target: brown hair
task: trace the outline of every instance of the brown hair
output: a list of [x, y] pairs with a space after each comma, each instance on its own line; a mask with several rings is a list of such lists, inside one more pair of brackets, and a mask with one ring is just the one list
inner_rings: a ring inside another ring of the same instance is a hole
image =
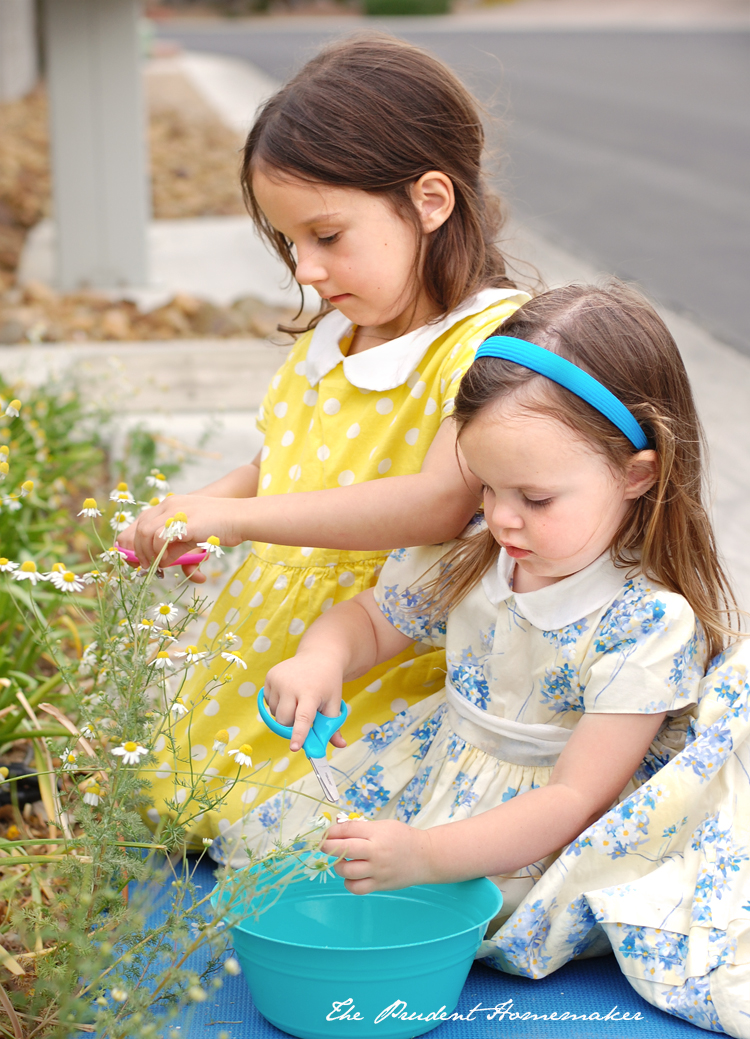
[[[294, 276], [295, 262], [290, 241], [267, 221], [254, 196], [251, 177], [256, 166], [307, 181], [358, 189], [386, 196], [422, 236], [422, 230], [408, 187], [430, 170], [441, 170], [452, 180], [455, 194], [455, 209], [441, 227], [425, 237], [415, 263], [425, 290], [442, 314], [450, 311], [478, 290], [489, 286], [516, 287], [506, 272], [505, 261], [496, 243], [505, 218], [498, 198], [485, 186], [481, 165], [485, 136], [475, 102], [460, 81], [437, 59], [410, 44], [376, 33], [369, 33], [327, 46], [262, 107], [246, 141], [241, 177], [246, 204], [257, 228], [276, 251]], [[313, 324], [331, 307], [324, 303]]]
[[[605, 288], [575, 285], [551, 290], [524, 304], [497, 331], [555, 351], [592, 375], [625, 404], [642, 427], [658, 457], [658, 474], [654, 486], [632, 504], [610, 548], [615, 565], [642, 571], [649, 578], [686, 597], [706, 632], [710, 658], [722, 649], [738, 611], [731, 587], [719, 560], [712, 528], [703, 500], [703, 466], [704, 438], [681, 355], [665, 324], [642, 296], [621, 283], [613, 282]], [[456, 398], [454, 414], [459, 434], [485, 407], [515, 396], [523, 409], [554, 417], [602, 453], [615, 472], [622, 472], [635, 449], [615, 425], [572, 392], [518, 364], [498, 358], [484, 357], [476, 359], [463, 378]], [[500, 549], [489, 530], [485, 529], [459, 542], [427, 590], [442, 615], [460, 601], [491, 567]]]

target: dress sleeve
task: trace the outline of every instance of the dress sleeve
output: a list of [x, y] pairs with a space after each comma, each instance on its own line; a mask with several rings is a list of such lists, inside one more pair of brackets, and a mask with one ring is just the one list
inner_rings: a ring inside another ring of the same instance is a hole
[[450, 547], [450, 544], [397, 550], [390, 554], [381, 572], [374, 592], [377, 605], [391, 624], [405, 635], [415, 641], [423, 642], [435, 647], [445, 647], [445, 619], [434, 623], [427, 609], [422, 609], [421, 604], [426, 602], [426, 595], [422, 588], [438, 575], [437, 563]]
[[584, 708], [588, 713], [679, 713], [699, 701], [699, 685], [707, 663], [706, 643], [701, 627], [691, 607], [681, 595], [662, 589], [654, 589], [642, 576], [626, 582], [622, 592], [608, 609], [598, 624], [580, 674]]

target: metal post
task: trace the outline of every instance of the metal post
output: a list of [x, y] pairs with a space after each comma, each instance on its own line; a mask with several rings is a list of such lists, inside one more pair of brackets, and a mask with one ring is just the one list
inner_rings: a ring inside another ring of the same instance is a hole
[[44, 27], [49, 93], [54, 215], [56, 227], [57, 284], [63, 291], [85, 286], [111, 287], [147, 284], [147, 224], [149, 215], [144, 108], [140, 73], [139, 0], [44, 0]]
[[30, 91], [36, 82], [38, 72], [37, 63], [37, 44], [35, 32], [35, 19], [34, 0], [0, 0], [0, 102], [12, 101], [22, 97]]

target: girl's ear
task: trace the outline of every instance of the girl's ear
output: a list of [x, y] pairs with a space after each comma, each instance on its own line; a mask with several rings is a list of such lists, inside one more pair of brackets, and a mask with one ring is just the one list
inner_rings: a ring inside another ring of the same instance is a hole
[[433, 232], [443, 224], [451, 214], [455, 205], [455, 199], [454, 188], [451, 179], [441, 171], [428, 171], [410, 186], [411, 199], [420, 217], [423, 231], [426, 234]]
[[631, 456], [628, 462], [627, 475], [627, 485], [625, 495], [626, 500], [631, 500], [639, 498], [644, 494], [657, 482], [659, 474], [659, 467], [657, 451], [652, 450], [642, 450]]

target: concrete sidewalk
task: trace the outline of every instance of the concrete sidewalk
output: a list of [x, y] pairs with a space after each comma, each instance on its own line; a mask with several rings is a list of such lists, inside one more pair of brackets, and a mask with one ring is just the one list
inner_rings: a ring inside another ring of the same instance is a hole
[[[168, 343], [66, 344], [4, 348], [0, 355], [0, 368], [5, 376], [38, 383], [49, 377], [60, 378], [67, 371], [122, 413], [117, 440], [121, 442], [126, 430], [137, 422], [157, 431], [166, 439], [188, 445], [187, 465], [175, 489], [193, 490], [254, 456], [261, 440], [254, 428], [254, 413], [271, 376], [283, 357], [283, 350], [254, 340], [185, 340]], [[674, 312], [660, 310], [685, 358], [711, 451], [712, 497], [718, 542], [743, 604], [750, 608], [750, 559], [746, 550], [750, 489], [750, 360], [715, 339], [697, 325]], [[247, 126], [258, 103], [275, 86], [269, 79], [238, 60], [187, 54], [175, 59], [228, 125], [238, 130]], [[203, 294], [224, 280], [231, 285], [237, 274], [238, 256], [227, 244], [238, 217], [195, 221], [194, 239], [201, 244], [201, 271], [209, 271], [200, 293], [201, 272], [196, 273], [193, 254], [179, 251], [179, 228], [164, 228], [177, 261], [172, 272], [178, 287]], [[549, 286], [577, 280], [589, 282], [606, 275], [526, 228], [516, 225], [507, 244], [508, 253], [536, 266]], [[243, 254], [242, 279], [246, 292], [268, 281], [269, 257], [259, 242], [255, 252], [248, 248]], [[528, 0], [527, 11], [535, 3], [549, 6], [553, 0]], [[185, 222], [163, 221], [165, 225]]]

